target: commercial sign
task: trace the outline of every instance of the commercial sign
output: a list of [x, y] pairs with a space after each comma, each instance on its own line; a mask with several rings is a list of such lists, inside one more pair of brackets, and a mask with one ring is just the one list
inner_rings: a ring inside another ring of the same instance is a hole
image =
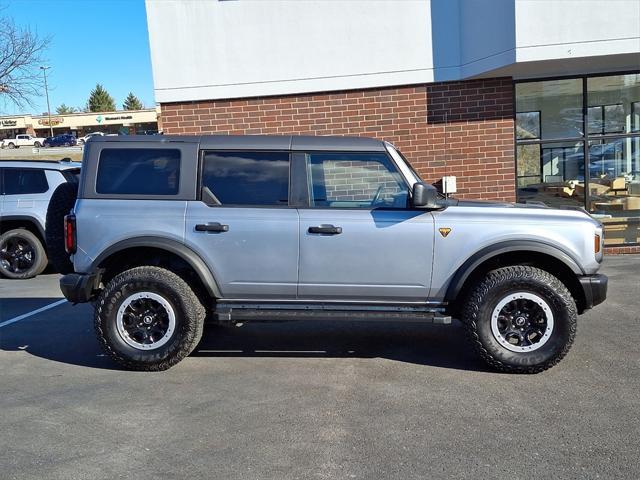
[[118, 120], [129, 120], [133, 118], [133, 116], [131, 115], [121, 115], [117, 116], [107, 116], [106, 115], [105, 120], [109, 121]]
[[64, 118], [60, 117], [52, 117], [50, 123], [48, 118], [38, 119], [38, 123], [39, 125], [48, 126], [56, 126], [61, 124], [64, 123]]
[[7, 119], [5, 119], [1, 121], [0, 125], [3, 127], [16, 127], [17, 125], [17, 120]]

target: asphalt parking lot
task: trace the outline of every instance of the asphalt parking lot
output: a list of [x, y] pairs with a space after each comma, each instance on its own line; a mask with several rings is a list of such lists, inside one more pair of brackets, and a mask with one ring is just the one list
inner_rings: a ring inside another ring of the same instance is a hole
[[271, 479], [500, 478], [638, 478], [640, 471], [640, 256], [607, 257], [603, 271], [610, 276], [609, 301], [580, 318], [577, 341], [567, 358], [552, 370], [531, 377], [488, 372], [468, 349], [459, 324], [444, 326], [382, 323], [282, 323], [209, 328], [196, 353], [166, 373], [123, 372], [101, 353], [93, 334], [91, 306], [61, 303], [34, 314], [29, 313], [60, 301], [56, 275], [48, 274], [29, 281], [0, 280], [0, 473], [2, 479], [175, 478]]

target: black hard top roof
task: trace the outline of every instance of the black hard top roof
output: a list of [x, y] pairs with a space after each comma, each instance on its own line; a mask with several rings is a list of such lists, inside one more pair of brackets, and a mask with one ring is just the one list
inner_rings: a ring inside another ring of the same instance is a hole
[[320, 136], [289, 136], [267, 135], [212, 135], [194, 136], [162, 135], [124, 135], [120, 136], [99, 136], [91, 138], [90, 143], [110, 142], [119, 143], [135, 142], [164, 143], [180, 142], [189, 143], [199, 143], [201, 149], [224, 149], [235, 150], [240, 149], [263, 150], [304, 150], [308, 151], [329, 150], [356, 151], [385, 151], [384, 143], [380, 140], [364, 137]]

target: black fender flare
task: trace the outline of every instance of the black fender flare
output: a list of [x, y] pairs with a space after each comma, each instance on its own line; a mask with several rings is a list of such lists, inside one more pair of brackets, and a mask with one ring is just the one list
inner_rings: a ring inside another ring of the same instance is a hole
[[149, 236], [143, 236], [126, 239], [111, 245], [101, 252], [91, 264], [90, 269], [92, 273], [100, 271], [100, 264], [112, 255], [129, 248], [142, 247], [156, 248], [170, 252], [178, 256], [193, 268], [205, 287], [208, 293], [215, 298], [221, 298], [222, 296], [215, 278], [203, 259], [197, 253], [187, 246], [179, 241], [163, 237]]
[[469, 277], [480, 265], [494, 257], [505, 253], [516, 252], [532, 252], [541, 253], [552, 257], [562, 263], [567, 267], [577, 276], [586, 274], [579, 263], [571, 254], [556, 246], [541, 241], [531, 240], [511, 240], [497, 243], [484, 248], [471, 255], [458, 269], [450, 282], [445, 296], [445, 300], [450, 302], [456, 300], [466, 281]]
[[44, 229], [40, 223], [36, 218], [30, 216], [24, 215], [3, 215], [0, 219], [2, 221], [23, 221], [26, 223], [33, 224], [36, 228], [44, 243], [45, 237], [45, 233]]

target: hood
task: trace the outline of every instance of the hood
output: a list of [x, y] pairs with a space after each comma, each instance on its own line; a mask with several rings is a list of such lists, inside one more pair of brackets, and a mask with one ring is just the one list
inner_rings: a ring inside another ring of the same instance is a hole
[[[499, 201], [483, 200], [465, 200], [450, 198], [442, 201], [444, 205], [449, 206], [478, 207], [487, 207], [518, 208], [552, 209], [550, 207], [541, 202], [534, 202], [520, 203]], [[580, 207], [567, 207], [570, 209], [580, 209]]]
[[532, 201], [520, 203], [499, 201], [483, 200], [467, 200], [450, 198], [445, 200], [441, 200], [443, 206], [479, 207], [508, 208], [539, 209], [553, 210], [570, 211], [574, 211], [583, 213], [591, 218], [593, 218], [589, 212], [584, 207], [578, 206], [572, 206], [568, 205], [564, 206], [556, 206], [552, 207], [547, 205], [542, 202]]

